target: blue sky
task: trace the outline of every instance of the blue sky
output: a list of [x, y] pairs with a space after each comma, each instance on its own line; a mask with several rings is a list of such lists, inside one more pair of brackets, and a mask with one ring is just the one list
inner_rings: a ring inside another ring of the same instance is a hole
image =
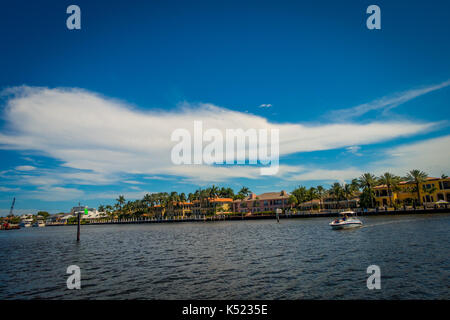
[[[0, 199], [0, 215], [6, 215], [13, 197], [17, 197], [17, 209], [25, 211], [46, 210], [54, 212], [67, 211], [78, 202], [92, 206], [111, 203], [119, 193], [132, 200], [147, 192], [170, 191], [191, 192], [199, 186], [228, 185], [236, 189], [244, 185], [257, 193], [285, 189], [289, 191], [300, 184], [308, 186], [343, 181], [367, 171], [378, 174], [385, 171], [402, 174], [415, 167], [432, 175], [450, 174], [449, 155], [450, 130], [448, 125], [450, 93], [450, 21], [447, 15], [450, 8], [448, 1], [313, 1], [138, 1], [133, 4], [128, 1], [16, 1], [2, 4], [0, 12]], [[201, 119], [223, 128], [240, 122], [253, 128], [266, 125], [279, 126], [282, 144], [294, 136], [293, 146], [281, 152], [279, 174], [268, 178], [253, 174], [255, 168], [173, 168], [169, 163], [170, 130], [180, 126], [191, 127], [193, 119]], [[75, 3], [81, 7], [81, 30], [71, 31], [66, 28], [66, 7]], [[376, 3], [381, 9], [381, 30], [367, 30], [365, 8]]]

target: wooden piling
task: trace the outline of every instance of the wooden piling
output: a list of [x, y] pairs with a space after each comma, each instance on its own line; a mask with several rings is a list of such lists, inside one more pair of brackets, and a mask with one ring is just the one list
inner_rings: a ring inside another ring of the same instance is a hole
[[81, 241], [80, 240], [80, 219], [81, 221], [80, 215], [82, 214], [78, 213], [77, 226], [77, 242]]

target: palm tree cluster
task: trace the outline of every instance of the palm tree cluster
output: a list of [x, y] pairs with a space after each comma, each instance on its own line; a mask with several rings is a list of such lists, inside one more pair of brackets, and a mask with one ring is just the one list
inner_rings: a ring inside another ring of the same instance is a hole
[[211, 200], [218, 198], [230, 198], [234, 200], [243, 199], [251, 194], [250, 188], [242, 187], [236, 195], [231, 187], [218, 187], [212, 184], [212, 186], [204, 189], [200, 188], [194, 192], [187, 195], [184, 193], [179, 193], [175, 191], [169, 193], [163, 192], [147, 194], [141, 199], [131, 201], [127, 201], [123, 195], [119, 195], [114, 205], [101, 205], [98, 207], [98, 211], [105, 212], [109, 215], [116, 216], [120, 218], [125, 217], [139, 217], [145, 214], [150, 214], [155, 213], [155, 207], [172, 210], [181, 206], [185, 203], [193, 203], [194, 201], [198, 203], [200, 207], [210, 207]]
[[[349, 200], [358, 195], [360, 199], [360, 206], [367, 208], [372, 208], [376, 207], [374, 187], [382, 185], [386, 186], [390, 206], [395, 205], [392, 198], [393, 192], [399, 191], [399, 185], [401, 181], [405, 181], [409, 184], [416, 186], [409, 191], [417, 193], [417, 205], [421, 204], [419, 185], [427, 180], [428, 174], [422, 171], [416, 169], [408, 172], [404, 178], [387, 172], [378, 177], [371, 173], [364, 173], [358, 178], [352, 180], [350, 184], [335, 182], [328, 190], [321, 186], [313, 187], [308, 189], [304, 186], [300, 186], [291, 192], [291, 196], [289, 199], [289, 204], [294, 207], [306, 202], [319, 199], [321, 209], [324, 197], [331, 198], [336, 202], [346, 200], [348, 208], [349, 204]], [[436, 190], [434, 186], [430, 188], [424, 188], [423, 192], [431, 194]]]
[[336, 203], [343, 200], [347, 200], [347, 207], [349, 202], [355, 195], [359, 191], [360, 185], [358, 179], [353, 179], [350, 184], [335, 182], [328, 190], [321, 186], [307, 188], [303, 186], [299, 186], [291, 192], [291, 197], [289, 198], [289, 202], [293, 208], [294, 207], [306, 202], [319, 199], [319, 207], [322, 208], [324, 197], [332, 198]]

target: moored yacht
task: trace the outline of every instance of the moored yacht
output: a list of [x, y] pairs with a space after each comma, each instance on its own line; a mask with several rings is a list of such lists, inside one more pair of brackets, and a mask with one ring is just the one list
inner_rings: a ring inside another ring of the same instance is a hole
[[357, 218], [356, 217], [356, 213], [352, 211], [345, 211], [340, 213], [341, 216], [342, 214], [342, 218], [335, 219], [335, 220], [328, 224], [333, 228], [331, 229], [346, 229], [351, 228], [360, 227], [364, 224]]
[[32, 225], [32, 223], [28, 221], [23, 221], [20, 223], [20, 227], [25, 227], [25, 228], [33, 226]]
[[33, 227], [45, 227], [45, 222], [41, 220], [36, 221], [33, 225]]

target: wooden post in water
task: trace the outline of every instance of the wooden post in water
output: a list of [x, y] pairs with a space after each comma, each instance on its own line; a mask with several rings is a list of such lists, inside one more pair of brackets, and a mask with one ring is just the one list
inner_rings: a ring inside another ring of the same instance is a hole
[[77, 230], [77, 242], [81, 241], [80, 240], [80, 223], [81, 217], [80, 219], [81, 214], [82, 213], [78, 212]]

